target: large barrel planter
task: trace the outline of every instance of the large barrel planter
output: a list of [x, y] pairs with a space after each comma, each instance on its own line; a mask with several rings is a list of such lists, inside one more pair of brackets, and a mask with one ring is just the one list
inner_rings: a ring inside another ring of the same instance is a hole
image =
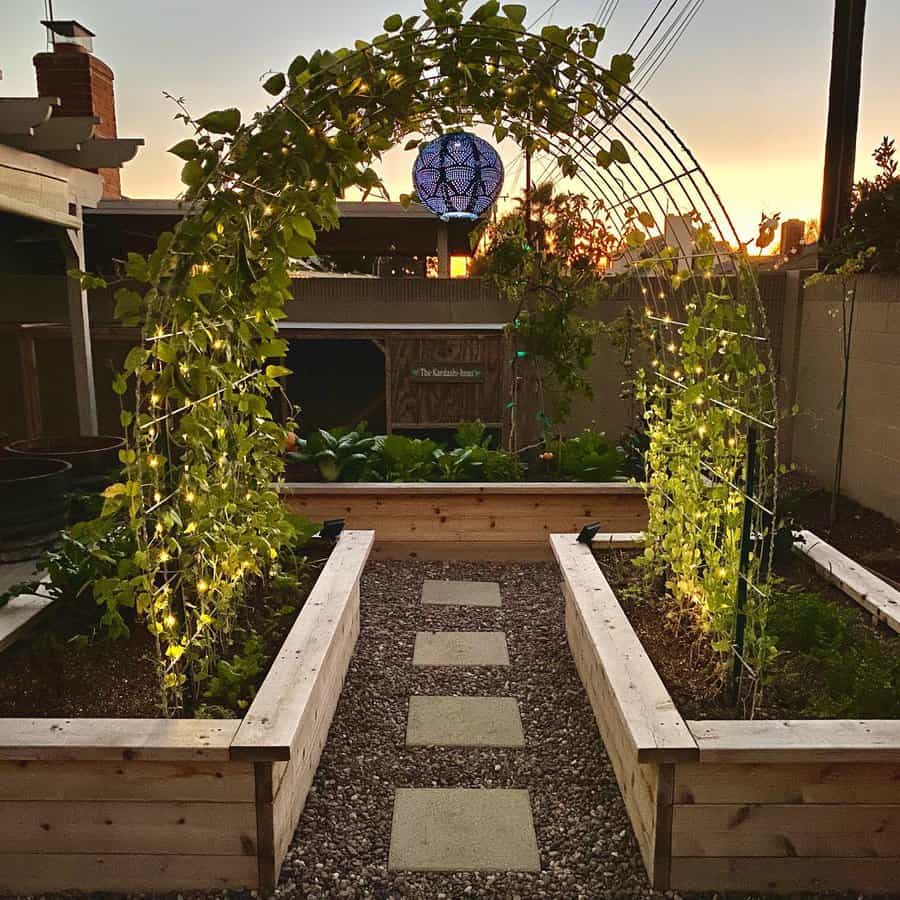
[[6, 451], [10, 456], [46, 457], [67, 461], [71, 466], [71, 484], [73, 489], [87, 492], [101, 490], [113, 480], [120, 466], [118, 453], [124, 446], [124, 438], [112, 435], [94, 436], [55, 436], [16, 441], [7, 446]]
[[68, 504], [72, 466], [67, 461], [48, 457], [11, 456], [0, 460], [0, 562], [9, 562], [33, 558], [53, 542], [67, 522]]

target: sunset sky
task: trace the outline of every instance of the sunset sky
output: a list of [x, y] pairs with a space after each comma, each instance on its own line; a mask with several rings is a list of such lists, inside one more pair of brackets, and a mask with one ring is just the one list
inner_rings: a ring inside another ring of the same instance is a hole
[[[762, 210], [805, 219], [818, 216], [833, 8], [832, 0], [708, 0], [643, 95], [667, 118], [704, 166], [743, 236], [752, 237]], [[184, 97], [195, 113], [234, 104], [248, 114], [267, 103], [258, 78], [269, 69], [285, 69], [294, 56], [321, 47], [335, 48], [377, 34], [386, 15], [398, 11], [406, 15], [420, 11], [416, 2], [332, 0], [326, 4], [280, 0], [157, 0], [152, 4], [121, 0], [55, 0], [55, 17], [77, 19], [96, 33], [95, 52], [115, 70], [120, 137], [144, 137], [147, 144], [123, 173], [123, 192], [132, 197], [172, 197], [179, 191], [179, 161], [164, 152], [185, 135], [163, 90]], [[868, 7], [857, 176], [872, 173], [871, 152], [884, 134], [900, 137], [900, 20], [898, 0], [870, 0]], [[42, 0], [4, 0], [3, 28], [0, 32], [0, 96], [35, 95], [32, 55], [45, 47]], [[627, 47], [655, 0], [621, 0], [598, 58], [603, 59]], [[595, 19], [599, 1], [561, 0], [546, 21], [567, 25]], [[386, 164], [391, 190], [407, 190], [412, 154], [397, 153]], [[545, 10], [550, 0], [529, 7], [528, 22]]]

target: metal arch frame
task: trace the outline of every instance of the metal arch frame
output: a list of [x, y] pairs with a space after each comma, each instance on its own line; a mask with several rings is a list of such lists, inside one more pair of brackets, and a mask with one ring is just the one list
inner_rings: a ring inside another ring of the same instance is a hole
[[[772, 354], [767, 332], [764, 307], [740, 246], [740, 238], [720, 197], [695, 156], [664, 117], [630, 85], [619, 83], [616, 100], [601, 99], [591, 114], [576, 116], [577, 128], [563, 136], [549, 132], [543, 125], [535, 126], [534, 135], [545, 141], [550, 158], [571, 157], [579, 168], [572, 182], [602, 204], [613, 233], [623, 240], [634, 220], [628, 209], [649, 213], [663, 235], [667, 214], [695, 215], [712, 228], [713, 248], [702, 253], [713, 256], [726, 277], [716, 278], [718, 292], [735, 302], [740, 297], [748, 302], [755, 333], [736, 337], [753, 339], [767, 355], [766, 375], [758, 374], [751, 383], [750, 409], [729, 407], [745, 419], [746, 430], [759, 423], [765, 426], [768, 439], [760, 441], [759, 460], [777, 459], [776, 418], [769, 419], [765, 401], [775, 396]], [[289, 90], [256, 118], [256, 128], [284, 109], [305, 124], [321, 125], [320, 115], [335, 84], [328, 77], [335, 72], [351, 73], [370, 52], [390, 51], [391, 37], [381, 47], [356, 49], [320, 68], [295, 109], [295, 91]], [[650, 320], [658, 320], [660, 331], [672, 323], [671, 308], [679, 299], [663, 289], [667, 277], [661, 267], [634, 270], [652, 314]], [[559, 77], [559, 98], [575, 103], [579, 89], [614, 76], [606, 69], [569, 47], [565, 50], [580, 62], [569, 75]], [[537, 64], [541, 45], [561, 49], [557, 43], [528, 31], [517, 33], [470, 21], [459, 24], [450, 40], [500, 37], [507, 41], [534, 40], [532, 59]], [[774, 467], [759, 466], [765, 493], [746, 499], [768, 515], [776, 510]], [[631, 160], [614, 168], [597, 164], [597, 153], [606, 138], [622, 141]], [[362, 136], [384, 102], [383, 96], [367, 94], [360, 106], [359, 132]], [[438, 69], [439, 56], [425, 60], [414, 77], [424, 88], [446, 79]], [[438, 38], [446, 32], [426, 20], [416, 29], [421, 44], [448, 51]], [[461, 125], [475, 123], [492, 128], [496, 123], [457, 105]], [[691, 240], [677, 237], [678, 261], [690, 261], [697, 252]], [[690, 264], [685, 267], [694, 292], [701, 297], [710, 290]], [[766, 530], [764, 520], [755, 516], [753, 522], [757, 535]], [[499, 51], [496, 60], [488, 60], [501, 74], [504, 68]], [[670, 341], [659, 338], [660, 356], [665, 356]], [[402, 123], [407, 134], [416, 121], [404, 118]], [[207, 185], [218, 177], [218, 168], [208, 175]], [[668, 387], [674, 391], [686, 387], [675, 382]], [[518, 121], [524, 121], [525, 113], [517, 112]], [[254, 184], [242, 184], [246, 189], [257, 189]]]

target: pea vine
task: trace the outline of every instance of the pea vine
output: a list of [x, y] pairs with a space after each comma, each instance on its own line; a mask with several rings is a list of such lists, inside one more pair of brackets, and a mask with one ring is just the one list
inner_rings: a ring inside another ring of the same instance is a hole
[[[777, 653], [767, 630], [768, 579], [773, 533], [776, 465], [774, 387], [764, 320], [752, 270], [740, 254], [717, 251], [710, 229], [695, 217], [694, 238], [697, 253], [690, 268], [678, 265], [679, 252], [670, 246], [635, 266], [646, 300], [645, 329], [651, 363], [637, 374], [636, 392], [643, 405], [649, 444], [646, 457], [649, 522], [643, 564], [664, 577], [666, 587], [682, 616], [698, 626], [721, 656], [723, 679], [728, 665], [738, 654], [738, 692], [751, 715], [759, 698], [765, 667]], [[756, 485], [747, 485], [748, 435], [752, 428], [760, 435], [753, 457]], [[749, 541], [747, 558], [741, 567], [741, 539]], [[723, 264], [731, 270], [726, 278], [720, 271]]]

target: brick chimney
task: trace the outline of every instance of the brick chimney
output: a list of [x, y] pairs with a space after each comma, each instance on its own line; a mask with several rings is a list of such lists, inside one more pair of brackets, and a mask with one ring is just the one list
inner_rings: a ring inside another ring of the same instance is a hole
[[781, 232], [780, 255], [786, 259], [797, 254], [804, 242], [805, 232], [806, 226], [804, 221], [799, 219], [789, 219], [782, 223]]
[[[95, 136], [102, 138], [117, 138], [117, 133], [113, 71], [92, 53], [93, 33], [75, 21], [50, 21], [41, 23], [49, 28], [53, 36], [53, 51], [36, 54], [33, 59], [36, 71], [38, 92], [41, 97], [51, 96], [60, 98], [61, 104], [53, 113], [53, 117], [97, 117], [100, 121], [95, 130]], [[98, 169], [103, 181], [103, 199], [116, 199], [121, 197], [120, 173], [118, 169]]]

